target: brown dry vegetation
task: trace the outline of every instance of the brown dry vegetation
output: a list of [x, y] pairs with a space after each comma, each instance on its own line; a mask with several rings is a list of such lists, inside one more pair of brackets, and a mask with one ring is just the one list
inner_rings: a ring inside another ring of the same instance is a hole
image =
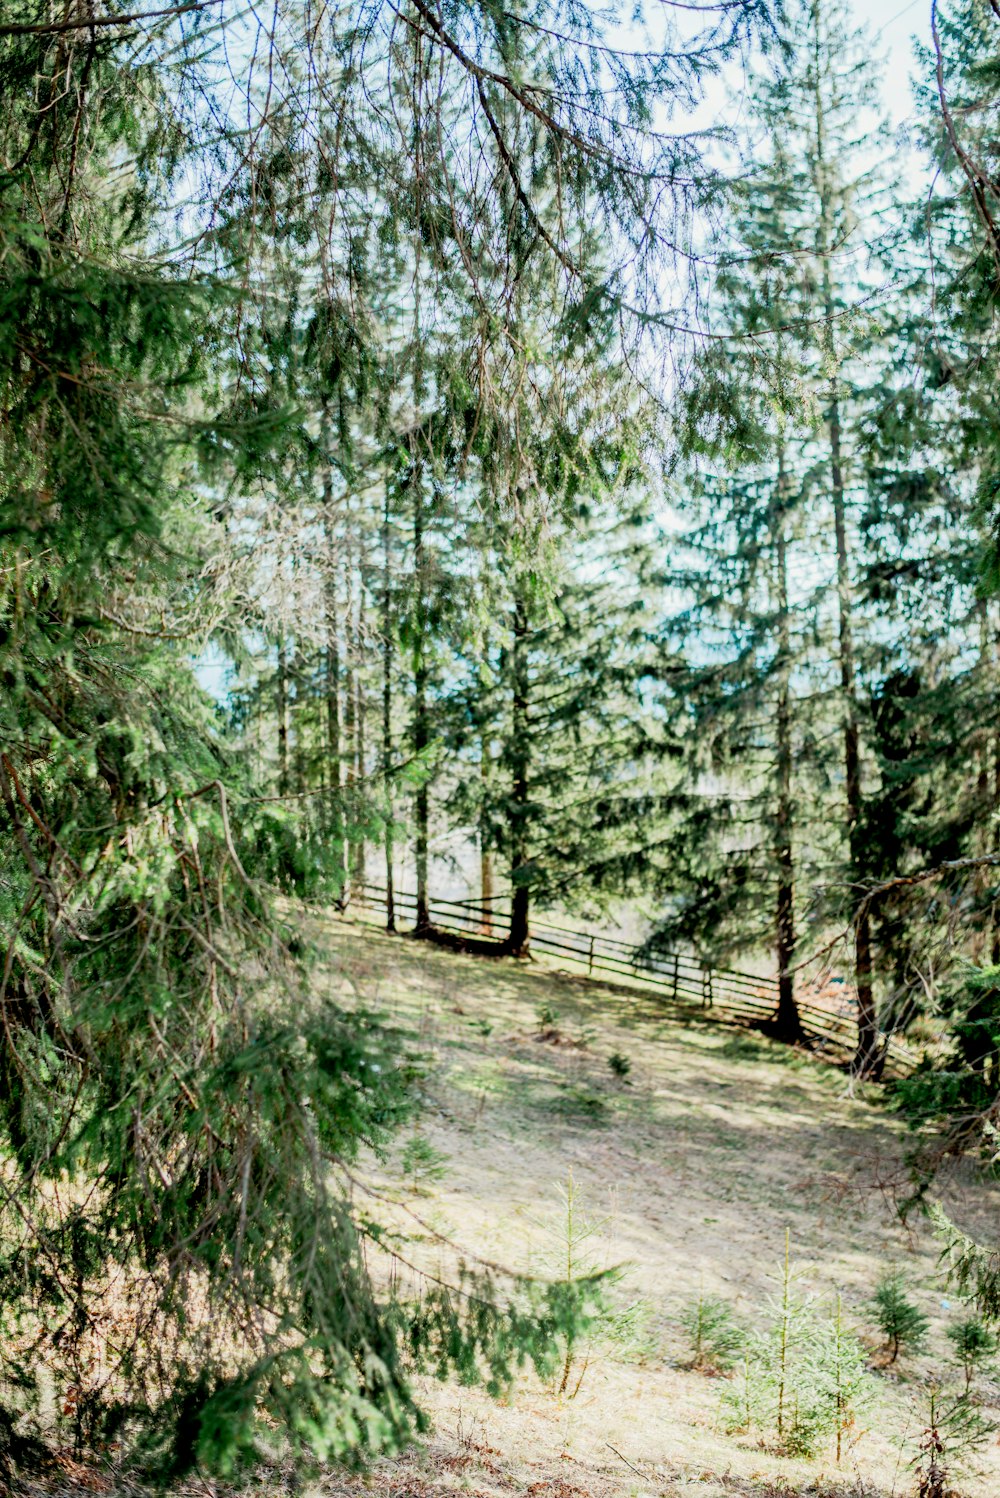
[[[875, 1091], [851, 1090], [839, 1071], [758, 1036], [671, 1014], [638, 992], [616, 991], [533, 964], [457, 956], [343, 921], [302, 916], [324, 951], [317, 984], [404, 1026], [428, 1063], [418, 1135], [443, 1158], [425, 1180], [402, 1171], [405, 1137], [387, 1162], [368, 1161], [362, 1174], [384, 1216], [405, 1235], [407, 1256], [427, 1268], [448, 1270], [453, 1257], [435, 1234], [519, 1272], [556, 1269], [564, 1211], [560, 1191], [571, 1171], [579, 1207], [596, 1227], [586, 1246], [594, 1262], [626, 1266], [614, 1299], [633, 1308], [633, 1324], [591, 1344], [575, 1365], [568, 1398], [524, 1375], [504, 1402], [491, 1401], [482, 1391], [426, 1382], [423, 1393], [434, 1424], [428, 1441], [399, 1460], [381, 1461], [361, 1479], [332, 1474], [315, 1489], [326, 1498], [452, 1498], [460, 1493], [505, 1498], [792, 1498], [901, 1498], [914, 1490], [910, 1461], [919, 1428], [917, 1392], [926, 1379], [951, 1380], [944, 1326], [960, 1310], [937, 1268], [939, 1245], [921, 1219], [902, 1226], [893, 1199], [905, 1186], [902, 1131]], [[839, 1289], [852, 1324], [871, 1337], [865, 1305], [882, 1268], [899, 1264], [933, 1328], [928, 1351], [881, 1376], [879, 1398], [839, 1469], [830, 1450], [811, 1462], [776, 1456], [744, 1436], [727, 1434], [719, 1415], [721, 1381], [691, 1370], [678, 1315], [699, 1289], [728, 1298], [743, 1321], [751, 1324], [774, 1289], [788, 1228], [803, 1287], [828, 1303]], [[947, 1206], [964, 1226], [994, 1239], [1000, 1222], [998, 1190], [958, 1168], [940, 1188]], [[956, 1487], [971, 1498], [1000, 1494], [1000, 1446], [993, 1445]], [[279, 1476], [261, 1474], [246, 1498], [288, 1491]], [[1000, 1386], [981, 1379], [979, 1393], [1000, 1425]], [[615, 1051], [632, 1061], [627, 1081], [616, 1079], [607, 1063]], [[68, 1472], [63, 1491], [78, 1491], [87, 1474]]]
[[[415, 1254], [428, 1226], [511, 1269], [542, 1271], [555, 1264], [564, 1212], [559, 1192], [571, 1170], [581, 1208], [600, 1224], [588, 1246], [600, 1262], [628, 1266], [615, 1294], [623, 1306], [640, 1302], [639, 1333], [594, 1344], [577, 1397], [563, 1400], [526, 1378], [501, 1405], [471, 1390], [427, 1386], [436, 1430], [423, 1451], [372, 1472], [364, 1489], [379, 1494], [521, 1493], [547, 1498], [649, 1494], [753, 1495], [909, 1492], [916, 1389], [924, 1379], [953, 1380], [943, 1328], [959, 1309], [938, 1268], [939, 1245], [923, 1221], [899, 1222], [894, 1196], [906, 1188], [902, 1131], [875, 1090], [851, 1092], [842, 1073], [755, 1035], [673, 1017], [658, 1002], [527, 964], [458, 957], [335, 922], [323, 928], [331, 953], [323, 976], [348, 999], [376, 1005], [412, 1030], [432, 1062], [419, 1134], [446, 1158], [441, 1178], [411, 1190], [395, 1160], [372, 1177], [400, 1203], [392, 1216], [408, 1228]], [[779, 1458], [724, 1430], [718, 1416], [720, 1382], [690, 1371], [678, 1315], [699, 1289], [724, 1296], [749, 1323], [775, 1288], [787, 1227], [804, 1288], [829, 1301], [838, 1289], [858, 1330], [872, 1332], [864, 1306], [883, 1267], [899, 1263], [934, 1330], [926, 1353], [886, 1378], [865, 1430], [838, 1472], [831, 1452], [813, 1463]], [[991, 1238], [1000, 1219], [997, 1190], [958, 1169], [941, 1188], [948, 1207], [964, 1225]], [[1000, 1491], [1000, 1446], [985, 1453], [980, 1474], [962, 1478], [961, 1489], [984, 1498]], [[633, 1063], [626, 1083], [616, 1080], [607, 1061], [617, 1050]], [[1000, 1387], [980, 1389], [1000, 1414]], [[554, 1026], [538, 1022], [545, 1009], [557, 1015]]]

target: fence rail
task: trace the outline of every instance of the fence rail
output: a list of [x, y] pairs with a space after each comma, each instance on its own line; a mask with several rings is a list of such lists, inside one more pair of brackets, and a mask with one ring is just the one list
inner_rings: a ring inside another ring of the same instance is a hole
[[[532, 919], [530, 930], [531, 953], [548, 955], [590, 975], [602, 975], [657, 994], [675, 1005], [712, 1011], [713, 1018], [743, 1026], [759, 1024], [777, 1013], [778, 979], [705, 964], [689, 953], [649, 954], [623, 940], [597, 931], [582, 931], [544, 919]], [[853, 1006], [836, 1009], [799, 998], [797, 1006], [804, 1031], [818, 1051], [837, 1061], [850, 1060], [856, 1046], [856, 1022]], [[504, 923], [506, 912], [473, 900], [432, 899], [427, 910], [434, 926], [459, 936], [487, 940], [496, 935], [496, 927]], [[386, 886], [367, 882], [354, 886], [353, 899], [367, 910], [386, 909]], [[417, 900], [411, 891], [393, 890], [396, 916], [415, 921]], [[909, 1069], [908, 1059], [896, 1040], [889, 1039], [885, 1069], [897, 1074]]]

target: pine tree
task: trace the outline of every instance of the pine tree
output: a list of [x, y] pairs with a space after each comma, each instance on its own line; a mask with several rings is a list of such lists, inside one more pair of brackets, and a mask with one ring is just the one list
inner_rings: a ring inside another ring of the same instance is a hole
[[[871, 263], [882, 250], [865, 237], [881, 188], [870, 157], [878, 150], [874, 69], [862, 37], [836, 0], [805, 0], [785, 13], [784, 46], [754, 82], [746, 200], [716, 282], [718, 350], [705, 355], [689, 408], [697, 442], [715, 462], [749, 452], [761, 466], [748, 483], [741, 472], [709, 486], [711, 496], [725, 495], [702, 536], [713, 557], [681, 575], [693, 604], [686, 622], [701, 722], [691, 741], [691, 770], [681, 807], [696, 818], [676, 834], [690, 883], [664, 935], [713, 934], [717, 952], [730, 933], [749, 948], [765, 934], [751, 915], [765, 889], [782, 978], [779, 1026], [793, 1036], [798, 1030], [789, 970], [795, 942], [795, 849], [810, 849], [811, 883], [831, 888], [831, 867], [842, 866], [842, 900], [814, 901], [807, 915], [813, 933], [846, 914], [852, 921], [859, 1036], [855, 1067], [865, 1073], [879, 1063], [870, 906], [861, 898], [871, 875], [871, 845], [865, 834], [866, 799], [877, 783], [871, 750], [863, 744], [863, 686], [871, 669], [872, 631], [864, 607], [865, 426], [878, 403], [880, 371], [870, 304], [876, 287]], [[841, 750], [837, 766], [824, 750], [838, 721]], [[833, 816], [826, 783], [841, 787], [843, 816]], [[727, 380], [728, 347], [735, 338], [737, 380]], [[730, 568], [729, 590], [714, 587], [719, 565]], [[707, 646], [710, 619], [724, 640]], [[808, 782], [796, 786], [796, 774], [808, 764]], [[716, 760], [708, 765], [707, 742], [716, 745]], [[695, 829], [712, 830], [707, 844]], [[762, 824], [774, 828], [765, 844]]]
[[688, 396], [691, 457], [698, 464], [689, 484], [689, 525], [679, 538], [669, 579], [684, 602], [662, 629], [662, 670], [673, 750], [682, 766], [672, 796], [672, 829], [665, 835], [660, 886], [671, 904], [654, 942], [689, 941], [716, 961], [763, 945], [774, 948], [779, 975], [779, 999], [773, 1027], [784, 1039], [802, 1036], [792, 973], [796, 948], [795, 887], [818, 879], [830, 767], [823, 755], [823, 685], [815, 651], [822, 624], [822, 592], [810, 561], [821, 544], [808, 476], [813, 434], [802, 418], [811, 377], [796, 336], [796, 322], [805, 315], [798, 251], [801, 190], [790, 131], [772, 96], [783, 94], [783, 77], [761, 85], [757, 121], [767, 126], [765, 139], [754, 137], [743, 183], [735, 189], [731, 249], [724, 250], [714, 286], [714, 341], [704, 351]]
[[[530, 912], [535, 902], [583, 910], [604, 905], [639, 878], [652, 798], [643, 782], [649, 730], [639, 684], [648, 663], [649, 610], [637, 597], [639, 580], [658, 538], [642, 509], [619, 514], [579, 497], [575, 518], [550, 522], [544, 551], [540, 540], [529, 556], [498, 556], [490, 570], [491, 620], [469, 656], [466, 680], [454, 696], [452, 742], [467, 768], [450, 801], [456, 821], [485, 829], [488, 846], [501, 857], [510, 874], [511, 916], [504, 948], [523, 952], [530, 940]], [[489, 746], [489, 775], [481, 774], [482, 745]]]

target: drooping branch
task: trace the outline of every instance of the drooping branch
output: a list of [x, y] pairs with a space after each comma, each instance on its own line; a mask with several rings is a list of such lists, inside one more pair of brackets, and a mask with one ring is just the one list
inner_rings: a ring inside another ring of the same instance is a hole
[[192, 0], [188, 3], [153, 11], [136, 12], [118, 16], [90, 16], [61, 21], [30, 23], [0, 23], [0, 37], [13, 36], [39, 36], [63, 34], [75, 31], [128, 25], [154, 19], [165, 19], [203, 10], [213, 5], [223, 4], [225, 0]]
[[[947, 94], [944, 58], [938, 23], [938, 0], [932, 0], [931, 15], [931, 26], [936, 65], [936, 84], [942, 118], [951, 148], [960, 167], [968, 182], [977, 216], [985, 232], [988, 245], [1000, 274], [1000, 228], [990, 199], [1000, 202], [1000, 188], [985, 169], [976, 161], [960, 140]], [[995, 15], [1000, 19], [1000, 0], [989, 0]]]

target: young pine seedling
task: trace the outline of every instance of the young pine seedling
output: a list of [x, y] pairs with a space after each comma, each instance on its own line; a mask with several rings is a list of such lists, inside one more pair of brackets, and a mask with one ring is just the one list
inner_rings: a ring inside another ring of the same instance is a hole
[[917, 1482], [917, 1498], [947, 1498], [954, 1492], [953, 1479], [956, 1474], [967, 1468], [978, 1452], [995, 1437], [996, 1429], [981, 1413], [965, 1393], [956, 1397], [932, 1386], [927, 1393], [928, 1404], [914, 1465]]
[[402, 1172], [410, 1181], [414, 1187], [425, 1187], [429, 1182], [440, 1181], [446, 1173], [448, 1157], [419, 1135], [414, 1135], [407, 1143], [402, 1152], [400, 1163]]
[[558, 1026], [559, 1014], [557, 1009], [549, 1003], [544, 1003], [537, 1009], [537, 1020], [540, 1031], [552, 1030]]
[[545, 1272], [555, 1276], [585, 1311], [575, 1324], [563, 1324], [556, 1335], [560, 1350], [556, 1389], [559, 1397], [576, 1398], [589, 1365], [591, 1341], [595, 1335], [607, 1335], [615, 1319], [605, 1291], [622, 1276], [620, 1269], [604, 1267], [610, 1245], [608, 1231], [609, 1219], [592, 1219], [585, 1211], [570, 1168], [564, 1186], [557, 1186], [561, 1209], [543, 1219], [528, 1217], [528, 1221], [543, 1230], [547, 1242], [541, 1256]]
[[833, 1318], [820, 1315], [813, 1302], [800, 1296], [795, 1288], [796, 1275], [790, 1263], [788, 1234], [778, 1293], [770, 1298], [764, 1324], [748, 1335], [744, 1343], [741, 1375], [723, 1397], [730, 1429], [756, 1433], [770, 1447], [788, 1455], [811, 1457], [828, 1440], [834, 1439], [838, 1463], [842, 1457], [845, 1440], [852, 1444], [859, 1412], [867, 1402], [874, 1384], [866, 1372], [863, 1348], [844, 1324], [839, 1297]]
[[928, 1320], [915, 1304], [907, 1298], [904, 1279], [900, 1270], [891, 1270], [879, 1281], [871, 1301], [872, 1312], [883, 1337], [883, 1349], [889, 1353], [888, 1363], [894, 1363], [901, 1352], [918, 1352], [926, 1340]]
[[971, 1316], [947, 1328], [947, 1334], [953, 1345], [956, 1359], [962, 1370], [965, 1382], [965, 1394], [968, 1395], [974, 1375], [995, 1356], [998, 1350], [998, 1336], [979, 1317]]
[[721, 1298], [701, 1293], [683, 1312], [681, 1319], [692, 1353], [691, 1367], [699, 1371], [722, 1374], [731, 1368], [744, 1343], [744, 1332], [736, 1321], [729, 1305]]

